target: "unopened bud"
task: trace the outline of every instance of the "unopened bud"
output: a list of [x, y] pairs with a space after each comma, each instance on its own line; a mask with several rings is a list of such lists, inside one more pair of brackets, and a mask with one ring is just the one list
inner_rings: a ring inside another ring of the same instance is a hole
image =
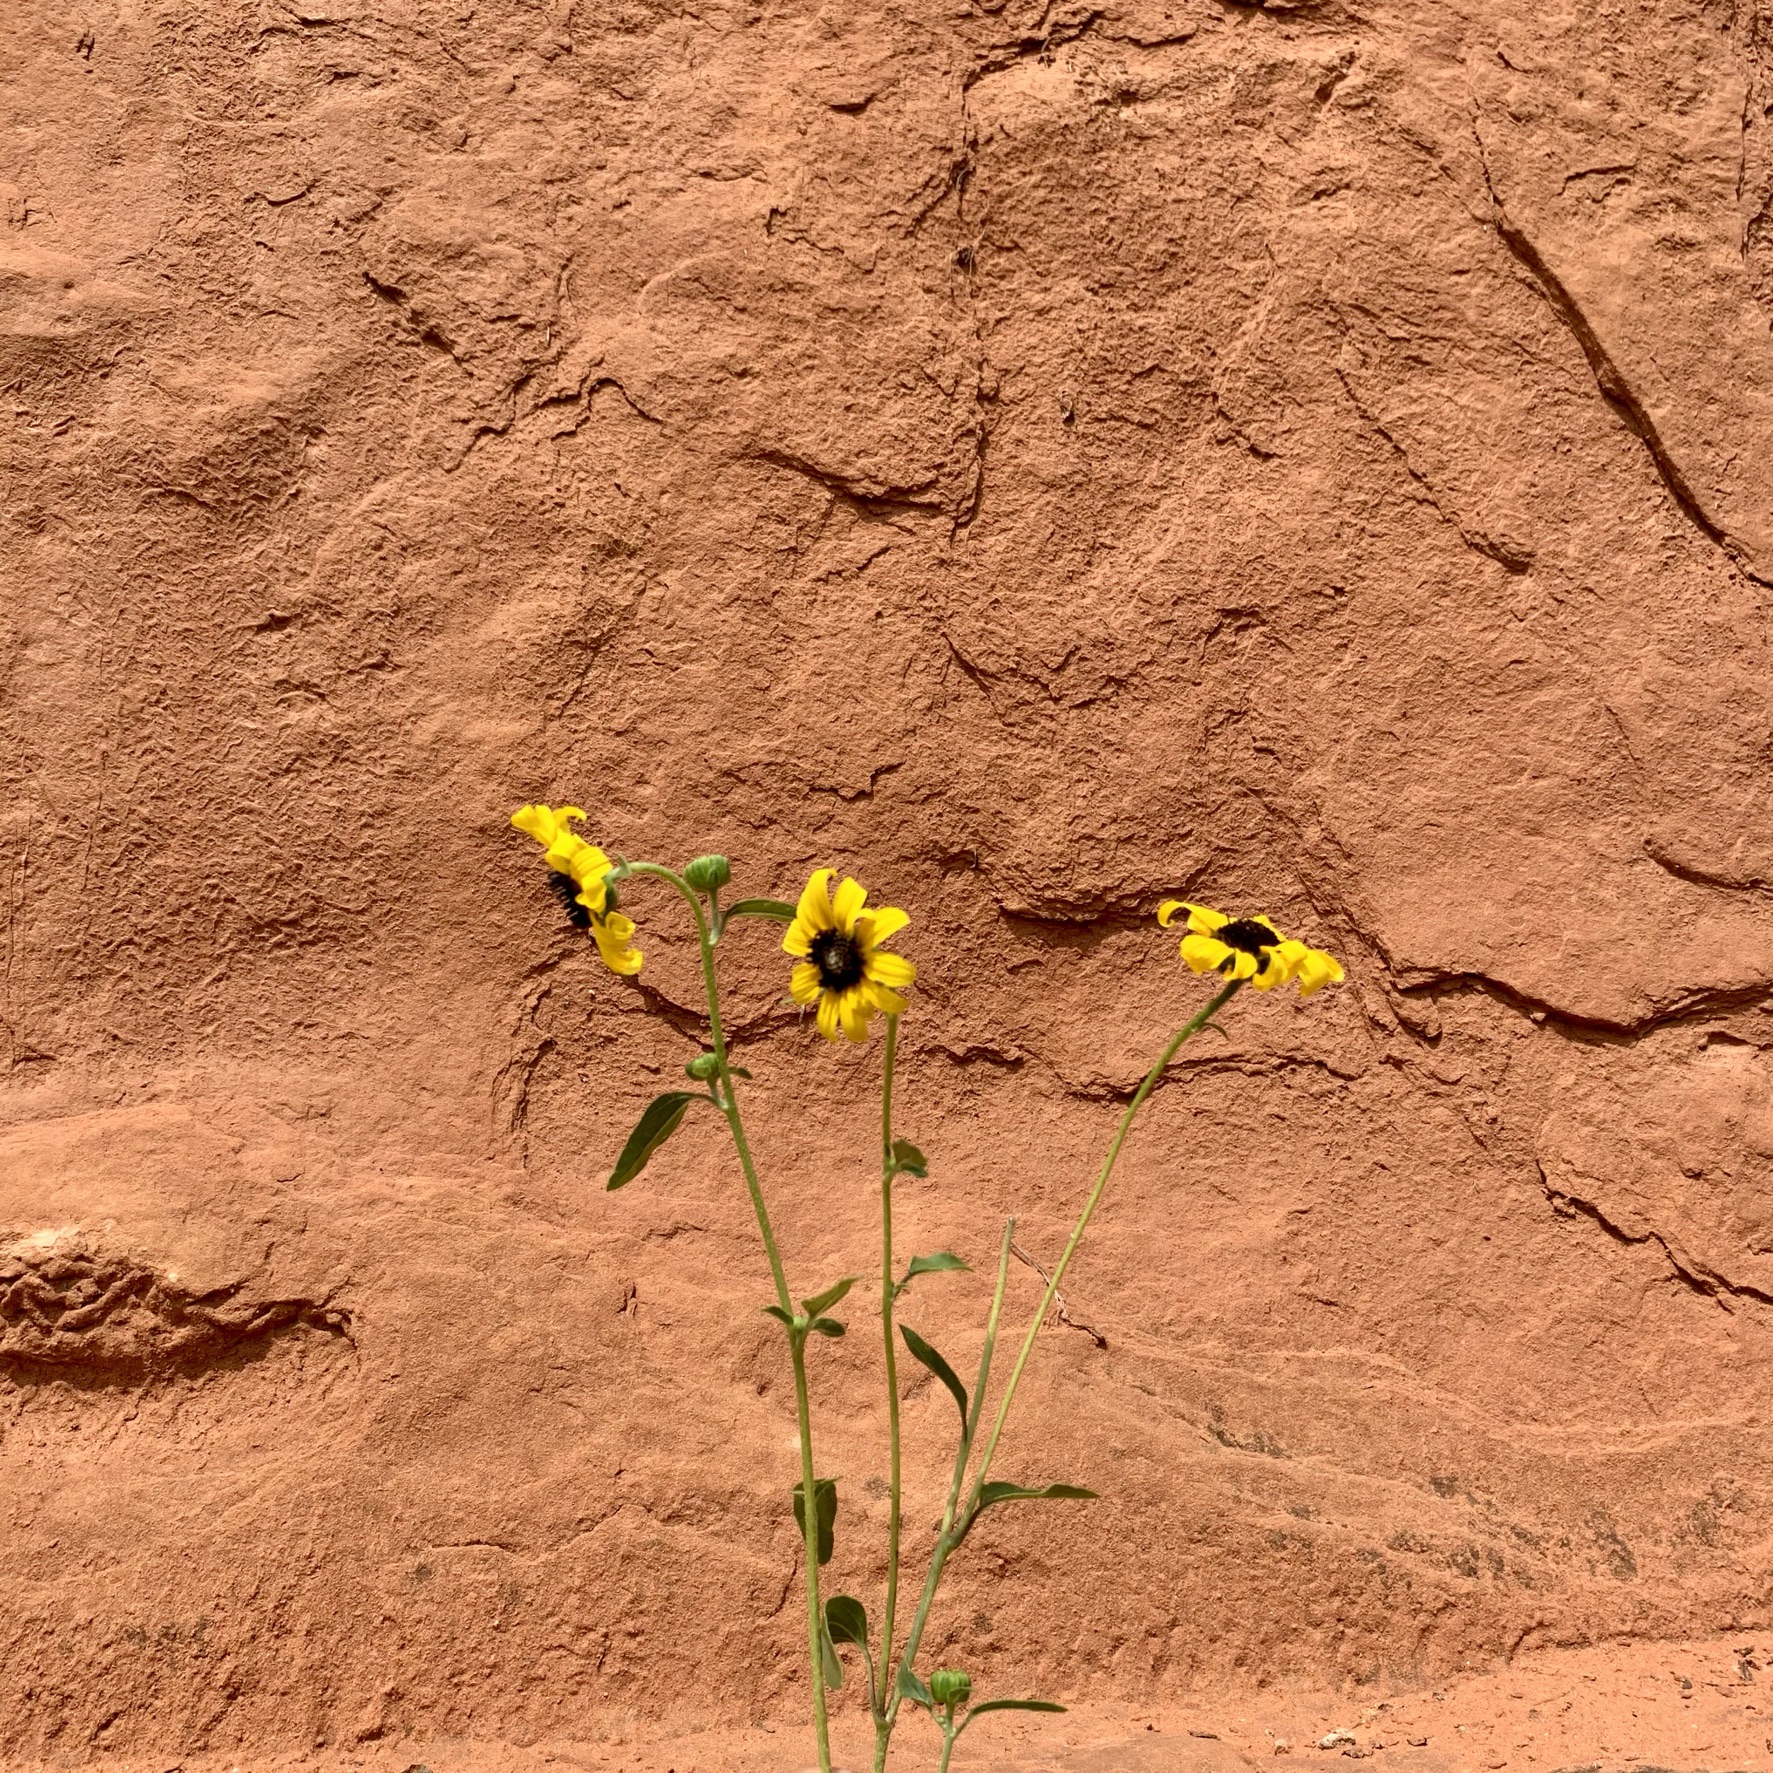
[[940, 1670], [932, 1671], [930, 1679], [930, 1692], [937, 1705], [944, 1707], [957, 1706], [966, 1703], [971, 1693], [971, 1676], [962, 1670]]
[[686, 1075], [698, 1081], [705, 1081], [717, 1075], [721, 1065], [716, 1054], [705, 1050], [685, 1066]]
[[725, 886], [730, 878], [730, 863], [725, 856], [717, 854], [706, 854], [693, 859], [684, 869], [684, 879], [695, 891], [707, 893]]

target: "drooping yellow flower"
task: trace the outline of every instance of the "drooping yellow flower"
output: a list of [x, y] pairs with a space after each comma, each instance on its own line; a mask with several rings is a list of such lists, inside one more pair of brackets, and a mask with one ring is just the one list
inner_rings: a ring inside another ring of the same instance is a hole
[[821, 869], [812, 874], [799, 900], [797, 914], [782, 942], [783, 950], [800, 961], [791, 974], [790, 993], [800, 1005], [817, 1004], [817, 1027], [823, 1037], [835, 1041], [841, 1033], [854, 1043], [865, 1040], [871, 1019], [878, 1013], [902, 1014], [907, 1004], [900, 992], [916, 978], [913, 962], [880, 946], [909, 923], [908, 913], [896, 908], [865, 909], [866, 890], [852, 878], [845, 878], [833, 894], [829, 884], [835, 870]]
[[632, 920], [615, 909], [613, 892], [606, 879], [613, 865], [602, 849], [587, 842], [572, 829], [572, 822], [586, 819], [584, 810], [571, 806], [553, 808], [541, 803], [524, 806], [511, 816], [511, 824], [543, 844], [544, 854], [569, 915], [578, 928], [588, 927], [601, 956], [612, 971], [624, 976], [636, 974], [643, 964], [642, 952], [629, 946], [636, 929]]
[[1345, 970], [1330, 954], [1284, 936], [1265, 915], [1234, 919], [1209, 907], [1172, 899], [1159, 906], [1158, 922], [1167, 929], [1180, 911], [1187, 913], [1186, 932], [1180, 946], [1181, 957], [1196, 975], [1214, 971], [1229, 980], [1243, 980], [1264, 991], [1297, 979], [1302, 999], [1310, 996], [1327, 984], [1342, 982]]

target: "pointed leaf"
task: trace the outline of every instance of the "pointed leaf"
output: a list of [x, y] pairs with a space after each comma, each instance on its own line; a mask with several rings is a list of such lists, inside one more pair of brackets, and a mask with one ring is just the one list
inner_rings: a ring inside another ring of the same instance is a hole
[[825, 1685], [828, 1689], [835, 1690], [841, 1688], [843, 1681], [843, 1671], [842, 1664], [829, 1631], [822, 1629], [820, 1633], [822, 1661]]
[[1029, 1699], [997, 1699], [984, 1702], [971, 1708], [955, 1733], [957, 1738], [976, 1718], [988, 1712], [1012, 1710], [1048, 1713], [1064, 1713], [1067, 1708], [1056, 1703]]
[[920, 1177], [927, 1177], [927, 1159], [921, 1150], [909, 1140], [895, 1139], [892, 1145], [893, 1169]]
[[1097, 1493], [1082, 1487], [1057, 1483], [1037, 1488], [1002, 1482], [989, 1482], [982, 1487], [977, 1513], [1000, 1502], [1021, 1499], [1033, 1500], [1046, 1499], [1098, 1499]]
[[845, 1277], [816, 1295], [802, 1300], [803, 1309], [809, 1317], [817, 1317], [847, 1295], [856, 1282], [857, 1277]]
[[[815, 1478], [817, 1562], [821, 1567], [830, 1560], [834, 1546], [834, 1526], [837, 1509], [836, 1479]], [[793, 1517], [804, 1538], [805, 1520], [803, 1505], [803, 1484], [797, 1483], [793, 1489]]]
[[670, 1090], [658, 1096], [649, 1104], [632, 1131], [606, 1183], [607, 1190], [613, 1191], [624, 1186], [642, 1171], [653, 1154], [676, 1130], [692, 1101], [707, 1099], [698, 1093]]
[[791, 923], [797, 915], [796, 905], [770, 898], [748, 898], [735, 903], [725, 910], [724, 916], [727, 921], [736, 916], [749, 915], [761, 916]]
[[969, 1271], [969, 1264], [951, 1252], [941, 1251], [927, 1256], [917, 1256], [912, 1259], [896, 1290], [901, 1293], [914, 1278], [921, 1274], [938, 1272]]
[[957, 1547], [970, 1533], [982, 1513], [991, 1506], [1013, 1500], [1098, 1499], [1095, 1492], [1074, 1485], [1056, 1484], [1035, 1488], [1004, 1482], [989, 1482], [982, 1487], [978, 1504], [961, 1528], [954, 1542]]
[[901, 1666], [895, 1687], [899, 1695], [933, 1712], [934, 1704], [929, 1688], [909, 1666]]
[[869, 1646], [867, 1615], [863, 1604], [853, 1597], [845, 1595], [833, 1595], [826, 1603], [827, 1630], [834, 1641], [850, 1643], [867, 1650]]
[[901, 1333], [912, 1355], [935, 1375], [949, 1389], [958, 1406], [964, 1431], [968, 1415], [968, 1398], [965, 1388], [945, 1359], [915, 1332], [908, 1327], [901, 1325]]
[[796, 1321], [790, 1313], [780, 1306], [772, 1304], [759, 1309], [777, 1319], [786, 1326], [792, 1329]]
[[809, 1327], [811, 1331], [829, 1338], [840, 1338], [846, 1333], [846, 1326], [839, 1321], [828, 1317], [821, 1317], [812, 1321]]

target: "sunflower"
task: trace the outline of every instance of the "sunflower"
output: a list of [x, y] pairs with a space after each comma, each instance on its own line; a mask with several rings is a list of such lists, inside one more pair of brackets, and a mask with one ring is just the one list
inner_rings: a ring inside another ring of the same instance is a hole
[[1180, 946], [1181, 957], [1196, 975], [1214, 971], [1231, 980], [1248, 981], [1261, 991], [1297, 979], [1301, 998], [1310, 996], [1326, 984], [1343, 981], [1344, 968], [1330, 954], [1284, 936], [1265, 915], [1233, 919], [1215, 910], [1188, 902], [1170, 899], [1159, 907], [1158, 922], [1168, 928], [1179, 912], [1187, 912], [1187, 929]]
[[789, 980], [791, 996], [802, 1005], [818, 1004], [817, 1027], [825, 1039], [835, 1040], [840, 1032], [853, 1042], [863, 1042], [874, 1014], [900, 1015], [907, 1006], [899, 991], [913, 983], [916, 967], [908, 960], [879, 946], [909, 924], [908, 914], [897, 908], [864, 909], [866, 891], [856, 880], [846, 877], [833, 895], [829, 883], [835, 870], [823, 869], [813, 872], [799, 900], [796, 916], [782, 942], [784, 951], [800, 960]]
[[587, 816], [581, 808], [526, 805], [513, 814], [510, 823], [541, 843], [556, 886], [576, 927], [588, 928], [607, 967], [621, 975], [633, 975], [642, 968], [643, 954], [629, 945], [636, 929], [632, 920], [615, 908], [615, 893], [606, 880], [613, 865], [604, 851], [586, 841], [570, 828], [572, 821], [583, 821]]

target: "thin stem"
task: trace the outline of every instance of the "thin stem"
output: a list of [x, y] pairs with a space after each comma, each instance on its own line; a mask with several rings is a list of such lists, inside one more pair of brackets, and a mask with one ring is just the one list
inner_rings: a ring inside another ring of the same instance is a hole
[[955, 1467], [932, 1559], [920, 1596], [912, 1626], [895, 1675], [882, 1731], [877, 1731], [876, 1773], [884, 1766], [886, 1741], [895, 1722], [901, 1697], [898, 1687], [898, 1674], [912, 1667], [948, 1556], [954, 1548], [953, 1530], [961, 1491], [988, 1381], [992, 1357], [1006, 1291], [1009, 1259], [1015, 1223], [1013, 1218], [1005, 1226], [994, 1292], [973, 1399], [957, 1452]]
[[[891, 1667], [895, 1635], [896, 1604], [900, 1572], [902, 1499], [900, 1400], [897, 1385], [894, 1313], [895, 1299], [892, 1186], [894, 1177], [892, 1115], [894, 1077], [899, 1017], [891, 1014], [886, 1019], [882, 1096], [882, 1327], [888, 1406], [890, 1481], [888, 1565], [880, 1662], [883, 1675]], [[871, 1696], [878, 1721], [888, 1695], [876, 1692], [871, 1680]]]
[[938, 1773], [948, 1773], [952, 1753], [959, 1734], [952, 1726], [952, 1712], [944, 1731], [944, 1744]]
[[[1172, 1037], [1144, 1079], [1123, 1114], [1103, 1164], [1023, 1342], [976, 1471], [974, 1485], [959, 1519], [963, 1535], [975, 1511], [1018, 1384], [1041, 1326], [1111, 1176], [1135, 1116], [1182, 1045], [1210, 1021], [1240, 988], [1241, 980], [1229, 983]], [[983, 1399], [991, 1344], [994, 1340], [1008, 1262], [1010, 1234], [1007, 1230], [980, 1381], [949, 1501], [916, 1614], [899, 1662], [902, 1669], [913, 1667], [940, 1577], [954, 1545], [955, 1506]]]
[[[792, 1318], [796, 1313], [739, 1108], [735, 1080], [727, 1059], [711, 928], [699, 897], [678, 872], [657, 864], [641, 862], [624, 865], [624, 874], [656, 877], [672, 885], [689, 905], [696, 925], [713, 1050], [716, 1058], [722, 1096], [721, 1107], [729, 1126], [769, 1262], [781, 1309]], [[803, 1333], [789, 1332], [795, 1384], [802, 1473], [802, 1515], [808, 1613], [810, 1673], [820, 1773], [831, 1773], [823, 1652], [823, 1626], [817, 1553], [817, 1504]]]
[[977, 1504], [1021, 1377], [1042, 1324], [1110, 1179], [1135, 1116], [1182, 1045], [1205, 1025], [1239, 990], [1243, 981], [1233, 980], [1173, 1036], [1139, 1087], [1122, 1116], [1101, 1169], [1025, 1337], [978, 1464], [968, 1507], [969, 1515]]
[[802, 1523], [805, 1559], [808, 1637], [815, 1731], [820, 1773], [831, 1773], [824, 1664], [823, 1619], [817, 1551], [818, 1512], [811, 1437], [809, 1392], [806, 1373], [804, 1333], [793, 1333], [790, 1338], [795, 1384], [801, 1458]]
[[685, 898], [695, 918], [710, 1027], [711, 1044], [716, 1057], [723, 1098], [721, 1106], [729, 1125], [767, 1254], [781, 1307], [793, 1316], [793, 1304], [781, 1258], [738, 1106], [735, 1081], [728, 1063], [710, 927], [698, 895], [677, 872], [657, 864], [643, 862], [626, 864], [626, 874], [651, 876], [667, 881]]

